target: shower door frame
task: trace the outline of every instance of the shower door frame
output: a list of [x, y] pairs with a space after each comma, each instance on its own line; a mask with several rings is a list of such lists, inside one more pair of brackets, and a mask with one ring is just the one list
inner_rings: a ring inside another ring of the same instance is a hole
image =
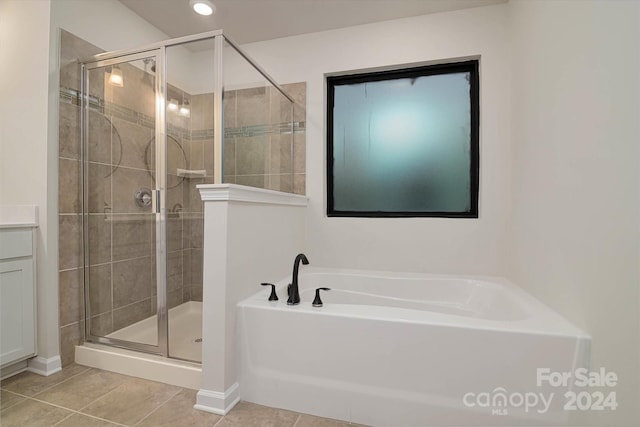
[[[165, 66], [165, 47], [142, 50], [134, 53], [115, 55], [81, 63], [82, 78], [81, 85], [82, 179], [83, 191], [83, 266], [85, 297], [85, 337], [87, 341], [101, 343], [132, 350], [168, 356], [168, 318], [166, 288], [166, 194], [167, 168], [166, 164], [165, 103], [166, 86], [164, 82]], [[89, 134], [89, 72], [92, 70], [149, 58], [153, 58], [156, 63], [156, 75], [154, 88], [155, 98], [155, 121], [154, 132], [157, 143], [155, 145], [155, 187], [152, 191], [152, 212], [155, 216], [155, 238], [157, 317], [157, 344], [155, 345], [95, 335], [91, 333], [90, 273], [89, 250], [89, 212], [88, 205], [90, 189], [89, 184], [89, 175], [87, 171]]]
[[[214, 39], [214, 61], [213, 65], [214, 95], [214, 147], [213, 151], [214, 161], [213, 175], [215, 184], [223, 183], [223, 95], [224, 91], [223, 74], [223, 50], [225, 42], [243, 58], [276, 89], [293, 104], [291, 117], [293, 130], [293, 109], [294, 99], [260, 66], [220, 29], [213, 31], [171, 39], [136, 48], [119, 50], [97, 54], [79, 61], [81, 66], [81, 129], [83, 216], [83, 263], [85, 311], [85, 340], [136, 351], [151, 353], [175, 359], [181, 359], [170, 355], [169, 343], [168, 312], [166, 289], [166, 227], [167, 221], [166, 198], [167, 182], [166, 145], [166, 95], [167, 91], [166, 72], [166, 48], [209, 39]], [[88, 123], [89, 104], [87, 78], [88, 67], [95, 68], [119, 63], [150, 57], [156, 55], [156, 100], [155, 123], [156, 153], [156, 188], [152, 191], [154, 199], [152, 204], [156, 215], [156, 272], [158, 336], [157, 346], [92, 335], [91, 326], [88, 251], [88, 175], [86, 171], [88, 135]]]

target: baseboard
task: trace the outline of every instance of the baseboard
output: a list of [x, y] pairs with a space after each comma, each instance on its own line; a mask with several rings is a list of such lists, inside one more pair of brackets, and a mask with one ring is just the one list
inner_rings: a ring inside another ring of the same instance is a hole
[[28, 360], [28, 365], [27, 370], [34, 373], [45, 376], [49, 376], [58, 372], [62, 371], [61, 360], [59, 356], [55, 356], [50, 358], [46, 358], [38, 356]]
[[196, 409], [220, 415], [225, 415], [240, 401], [239, 384], [236, 382], [224, 392], [216, 392], [214, 391], [201, 389], [197, 394], [197, 401], [194, 407]]

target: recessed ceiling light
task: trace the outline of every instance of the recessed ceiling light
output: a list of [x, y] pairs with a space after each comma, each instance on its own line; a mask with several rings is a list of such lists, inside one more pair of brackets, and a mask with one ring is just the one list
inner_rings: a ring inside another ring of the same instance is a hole
[[208, 16], [213, 14], [216, 10], [215, 6], [208, 0], [190, 0], [189, 3], [193, 10], [197, 13], [201, 15]]

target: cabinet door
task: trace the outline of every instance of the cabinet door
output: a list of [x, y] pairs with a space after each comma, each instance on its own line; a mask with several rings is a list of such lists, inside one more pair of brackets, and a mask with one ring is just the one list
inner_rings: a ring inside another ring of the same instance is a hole
[[0, 365], [4, 365], [24, 358], [34, 354], [35, 349], [34, 294], [33, 267], [31, 258], [23, 260], [9, 261], [0, 261]]

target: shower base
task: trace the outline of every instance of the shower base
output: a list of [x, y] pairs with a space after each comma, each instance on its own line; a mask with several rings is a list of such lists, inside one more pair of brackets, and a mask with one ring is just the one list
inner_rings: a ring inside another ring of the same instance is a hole
[[[202, 302], [189, 301], [168, 310], [169, 326], [169, 355], [173, 358], [185, 359], [190, 361], [201, 362], [202, 358]], [[129, 341], [157, 345], [157, 316], [155, 315], [111, 333], [106, 337]]]
[[[201, 302], [190, 301], [169, 310], [169, 353], [172, 358], [168, 358], [114, 347], [107, 345], [87, 342], [75, 347], [75, 362], [79, 364], [179, 386], [196, 390], [200, 388], [202, 370], [200, 362], [201, 356], [202, 306]], [[155, 344], [157, 335], [157, 318], [155, 315], [109, 334], [108, 338], [115, 338], [129, 341]], [[189, 360], [179, 360], [174, 358], [185, 359]]]

